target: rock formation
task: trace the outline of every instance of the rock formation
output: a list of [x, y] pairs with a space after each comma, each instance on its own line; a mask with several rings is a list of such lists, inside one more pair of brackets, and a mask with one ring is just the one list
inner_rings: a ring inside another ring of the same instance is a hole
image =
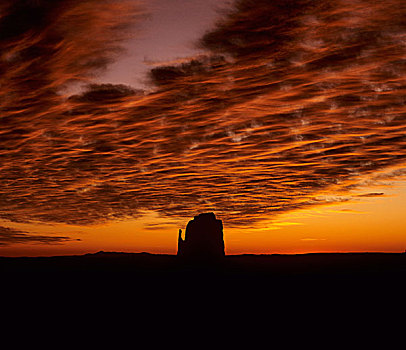
[[222, 221], [217, 219], [216, 218], [214, 213], [210, 212], [211, 213], [205, 213], [195, 216], [194, 219], [189, 221], [186, 228], [185, 239], [182, 239], [182, 230], [179, 230], [178, 247], [178, 251], [177, 255], [187, 260], [202, 261], [222, 259], [225, 256], [223, 234], [223, 228]]

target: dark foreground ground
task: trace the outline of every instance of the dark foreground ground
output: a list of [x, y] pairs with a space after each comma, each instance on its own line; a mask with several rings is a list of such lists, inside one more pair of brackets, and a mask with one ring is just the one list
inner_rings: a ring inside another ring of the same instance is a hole
[[191, 277], [201, 275], [214, 278], [238, 279], [279, 278], [299, 279], [311, 277], [320, 278], [395, 278], [405, 276], [406, 270], [406, 253], [321, 253], [290, 255], [281, 255], [277, 254], [269, 255], [228, 255], [223, 260], [192, 262], [184, 261], [173, 255], [141, 253], [128, 253], [102, 252], [80, 255], [43, 257], [0, 257], [0, 273], [9, 276], [27, 275], [34, 276], [45, 276], [49, 274], [62, 277], [87, 277], [91, 275], [107, 278], [111, 277], [152, 278], [168, 278]]
[[[366, 323], [379, 324], [404, 318], [405, 300], [406, 254], [360, 253], [344, 254], [264, 255], [243, 255], [227, 256], [220, 262], [208, 264], [191, 264], [181, 261], [172, 255], [109, 253], [100, 253], [77, 256], [22, 258], [0, 258], [0, 268], [2, 308], [10, 308], [9, 317], [16, 317], [18, 322], [29, 314], [35, 318], [45, 314], [48, 320], [72, 319], [83, 327], [99, 322], [125, 322], [127, 326], [137, 322], [151, 327], [160, 322], [163, 328], [192, 327], [198, 332], [215, 329], [221, 331], [226, 327], [231, 328], [253, 324], [269, 327], [273, 324], [289, 330], [292, 323], [296, 323], [296, 328], [331, 328], [335, 323], [335, 329], [348, 328], [350, 324], [355, 329]], [[196, 329], [195, 322], [203, 325]]]
[[171, 290], [196, 287], [207, 288], [231, 288], [235, 290], [249, 290], [253, 288], [270, 288], [274, 290], [287, 288], [316, 289], [332, 285], [338, 288], [354, 288], [368, 285], [381, 289], [403, 284], [406, 276], [406, 254], [388, 253], [355, 253], [284, 255], [231, 255], [218, 262], [190, 263], [179, 260], [175, 255], [159, 255], [144, 253], [118, 253], [101, 252], [97, 253], [75, 256], [0, 258], [0, 272], [3, 280], [13, 281], [14, 284], [42, 285], [63, 283], [73, 287], [84, 288], [99, 284], [107, 289], [120, 285], [137, 290], [157, 288]]

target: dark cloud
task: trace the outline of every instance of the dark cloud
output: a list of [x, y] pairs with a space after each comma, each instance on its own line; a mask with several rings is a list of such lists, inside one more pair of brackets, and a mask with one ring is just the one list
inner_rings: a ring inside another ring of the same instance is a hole
[[384, 195], [384, 193], [380, 192], [379, 193], [375, 192], [370, 192], [372, 193], [368, 193], [357, 195], [357, 197], [379, 197]]
[[27, 232], [7, 227], [0, 226], [0, 246], [4, 246], [12, 244], [24, 243], [45, 244], [58, 244], [74, 240], [78, 241], [80, 239], [73, 239], [68, 237], [60, 236], [52, 236], [32, 234]]
[[138, 94], [143, 94], [143, 91], [134, 89], [128, 86], [121, 84], [89, 84], [84, 92], [80, 95], [74, 95], [70, 97], [70, 100], [77, 102], [87, 102], [91, 103], [93, 108], [95, 103], [101, 102], [103, 105], [110, 102], [112, 103], [116, 101], [120, 102], [121, 99], [132, 96]]
[[[58, 92], [67, 82], [89, 76], [93, 69], [104, 65], [118, 45], [122, 18], [113, 14], [120, 2], [70, 1], [56, 11], [51, 20], [8, 36], [1, 43], [6, 49], [1, 62], [3, 70], [9, 71], [1, 82], [2, 120], [0, 128], [0, 217], [11, 221], [34, 221], [84, 224], [138, 216], [145, 210], [154, 210], [166, 216], [189, 217], [200, 211], [214, 210], [230, 225], [242, 225], [270, 215], [315, 205], [348, 200], [347, 195], [364, 179], [391, 167], [401, 172], [406, 160], [405, 77], [406, 4], [399, 0], [391, 0], [380, 3], [367, 1], [246, 1], [237, 1], [215, 28], [202, 38], [199, 44], [207, 49], [207, 55], [183, 64], [154, 68], [149, 75], [155, 89], [148, 94], [120, 85], [91, 85], [82, 93], [64, 100]], [[36, 55], [25, 53], [25, 47], [36, 47], [41, 43]], [[0, 28], [9, 28], [6, 14], [0, 21]], [[95, 36], [94, 43], [85, 41]]]

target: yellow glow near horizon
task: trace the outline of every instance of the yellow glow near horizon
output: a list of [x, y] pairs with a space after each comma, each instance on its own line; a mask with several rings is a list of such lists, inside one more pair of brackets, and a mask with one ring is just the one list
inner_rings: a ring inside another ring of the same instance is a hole
[[362, 200], [324, 206], [283, 214], [274, 221], [269, 221], [267, 226], [265, 221], [261, 227], [248, 230], [235, 230], [228, 243], [228, 253], [298, 253], [321, 252], [344, 252], [365, 251], [398, 252], [404, 251], [406, 247], [406, 221], [403, 217], [406, 209], [406, 187], [404, 183], [398, 187], [384, 189], [387, 194], [383, 197], [362, 198]]
[[[288, 254], [318, 252], [353, 252], [358, 251], [401, 252], [406, 249], [406, 221], [403, 216], [406, 211], [406, 183], [402, 182], [395, 187], [386, 187], [384, 196], [364, 198], [354, 201], [305, 209], [283, 214], [263, 221], [251, 227], [230, 227], [224, 222], [224, 237], [227, 254], [240, 254], [244, 253], [265, 254], [281, 253]], [[90, 226], [9, 224], [7, 226], [40, 234], [55, 235], [65, 235], [81, 241], [70, 241], [63, 244], [52, 245], [28, 244], [14, 244], [0, 248], [0, 256], [31, 256], [93, 253], [98, 251], [141, 252], [164, 254], [176, 254], [178, 229], [184, 229], [190, 218], [180, 219], [163, 218], [152, 212], [146, 212], [144, 216], [137, 220], [130, 220]]]

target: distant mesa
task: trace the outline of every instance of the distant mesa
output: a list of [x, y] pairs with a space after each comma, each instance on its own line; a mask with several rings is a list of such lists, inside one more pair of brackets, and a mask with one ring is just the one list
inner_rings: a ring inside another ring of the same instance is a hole
[[220, 259], [224, 257], [225, 253], [223, 235], [223, 228], [222, 221], [216, 218], [213, 212], [199, 214], [193, 218], [195, 219], [189, 221], [186, 228], [185, 239], [182, 238], [182, 230], [179, 230], [178, 247], [177, 255], [187, 261], [211, 261]]

